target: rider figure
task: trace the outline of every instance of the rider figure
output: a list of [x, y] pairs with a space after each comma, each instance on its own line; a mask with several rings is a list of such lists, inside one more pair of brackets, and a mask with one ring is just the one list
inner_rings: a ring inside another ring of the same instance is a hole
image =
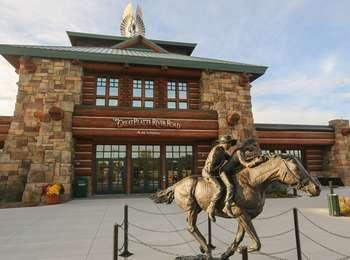
[[[227, 190], [226, 194], [226, 198], [232, 198], [232, 185], [227, 176], [225, 172], [226, 171], [222, 171], [223, 166], [227, 164], [231, 157], [227, 152], [231, 146], [236, 144], [237, 140], [232, 138], [229, 134], [226, 136], [221, 136], [218, 141], [218, 144], [213, 147], [210, 152], [206, 160], [205, 165], [202, 171], [202, 176], [214, 185], [216, 191], [213, 195], [207, 210], [209, 217], [212, 221], [216, 221], [215, 220], [214, 212], [216, 203], [220, 197], [222, 191], [222, 187], [216, 177], [219, 176], [225, 185]], [[225, 200], [225, 206], [222, 212], [230, 212], [229, 200]]]
[[267, 159], [263, 156], [261, 156], [261, 151], [259, 146], [255, 139], [251, 138], [247, 139], [243, 144], [236, 143], [238, 142], [230, 136], [222, 136], [218, 141], [219, 144], [213, 147], [209, 154], [202, 172], [203, 177], [206, 177], [208, 181], [215, 185], [217, 192], [212, 197], [210, 204], [207, 209], [209, 217], [212, 221], [215, 221], [214, 213], [215, 205], [221, 194], [222, 190], [221, 185], [215, 177], [219, 175], [226, 187], [226, 192], [225, 205], [222, 211], [228, 215], [233, 217], [233, 213], [231, 209], [233, 208], [235, 204], [233, 200], [233, 185], [228, 177], [233, 174], [236, 174], [238, 169], [242, 167], [249, 168], [254, 167]]

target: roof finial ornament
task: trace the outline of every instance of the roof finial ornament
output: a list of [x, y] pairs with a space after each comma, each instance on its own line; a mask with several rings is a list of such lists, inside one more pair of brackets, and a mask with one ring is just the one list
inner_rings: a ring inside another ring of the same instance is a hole
[[122, 21], [120, 27], [121, 35], [125, 37], [132, 37], [136, 35], [145, 35], [145, 27], [144, 25], [142, 11], [138, 4], [136, 10], [135, 14], [133, 14], [133, 9], [131, 1], [126, 7], [123, 14]]

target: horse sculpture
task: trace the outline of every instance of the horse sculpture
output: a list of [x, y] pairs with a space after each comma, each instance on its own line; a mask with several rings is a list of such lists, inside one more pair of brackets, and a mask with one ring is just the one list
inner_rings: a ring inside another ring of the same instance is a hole
[[[261, 244], [259, 238], [251, 221], [262, 212], [265, 201], [265, 192], [269, 184], [276, 181], [295, 187], [307, 193], [312, 196], [318, 196], [320, 193], [320, 186], [317, 180], [310, 175], [296, 158], [286, 155], [275, 155], [273, 156], [268, 156], [266, 161], [256, 167], [243, 169], [232, 180], [235, 184], [235, 200], [236, 204], [232, 207], [234, 217], [238, 222], [238, 226], [236, 236], [233, 242], [221, 256], [222, 259], [228, 259], [237, 249], [240, 250], [239, 246], [245, 234], [247, 232], [253, 243], [247, 248], [250, 252], [260, 250]], [[212, 195], [214, 191], [212, 186], [202, 176], [188, 176], [166, 189], [153, 194], [151, 197], [156, 203], [170, 203], [175, 199], [177, 206], [184, 210], [187, 218], [187, 222], [188, 230], [198, 242], [202, 253], [208, 253], [211, 249], [196, 225], [197, 217], [200, 212], [208, 207]], [[224, 206], [224, 193], [217, 204], [214, 215], [225, 218], [232, 218], [221, 211]]]

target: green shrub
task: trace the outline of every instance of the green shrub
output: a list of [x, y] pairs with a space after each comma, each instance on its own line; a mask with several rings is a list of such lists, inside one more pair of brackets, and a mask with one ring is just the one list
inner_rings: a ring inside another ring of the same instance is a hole
[[0, 202], [2, 203], [13, 202], [17, 202], [21, 201], [25, 186], [25, 178], [21, 176], [18, 179], [16, 182], [10, 185], [5, 184], [7, 183], [0, 184]]

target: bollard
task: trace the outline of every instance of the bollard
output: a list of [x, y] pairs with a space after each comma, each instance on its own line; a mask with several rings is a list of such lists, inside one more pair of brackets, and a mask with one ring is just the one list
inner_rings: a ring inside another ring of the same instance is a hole
[[126, 205], [124, 205], [124, 223], [123, 221], [124, 227], [124, 239], [123, 252], [119, 255], [123, 257], [128, 257], [132, 255], [132, 253], [128, 251], [128, 206]]
[[334, 194], [333, 185], [333, 181], [329, 181], [330, 194]]
[[246, 246], [242, 246], [241, 251], [242, 256], [242, 260], [248, 260], [248, 251]]
[[331, 181], [329, 181], [330, 194], [328, 194], [328, 203], [329, 215], [332, 216], [340, 216], [340, 210], [339, 199], [338, 195], [334, 193], [333, 186], [333, 182]]
[[119, 225], [117, 224], [114, 225], [114, 230], [113, 247], [113, 260], [118, 260], [118, 229]]
[[302, 255], [300, 243], [300, 237], [299, 230], [298, 217], [297, 208], [293, 208], [294, 224], [295, 236], [296, 240], [297, 258], [298, 260], [302, 260]]
[[214, 249], [217, 248], [213, 245], [212, 244], [212, 236], [211, 221], [209, 217], [208, 218], [208, 246], [210, 249]]

